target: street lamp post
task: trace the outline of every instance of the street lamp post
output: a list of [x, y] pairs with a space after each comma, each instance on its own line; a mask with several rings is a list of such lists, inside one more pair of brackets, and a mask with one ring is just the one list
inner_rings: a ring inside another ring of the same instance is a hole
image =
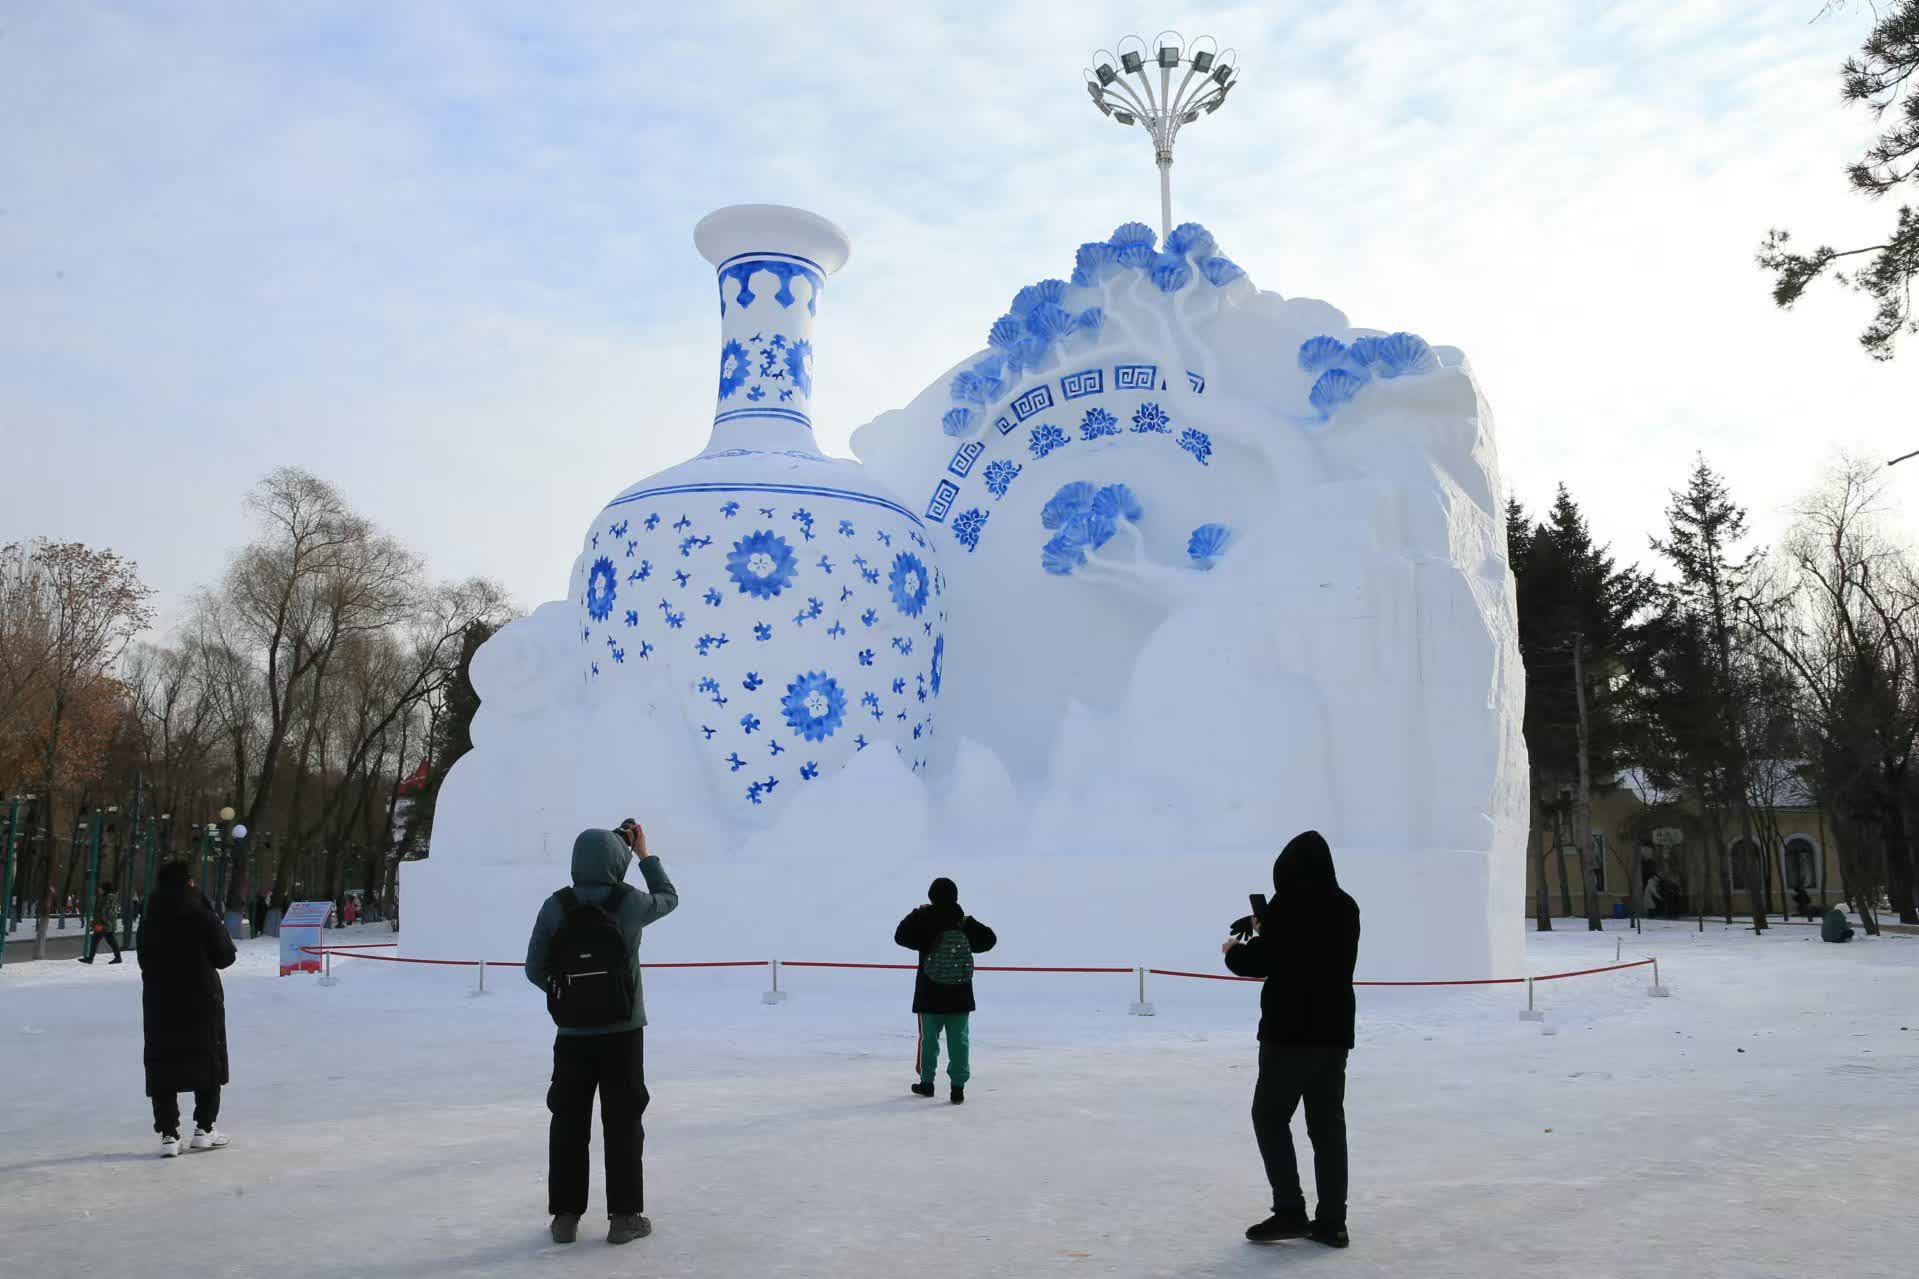
[[1124, 126], [1139, 125], [1151, 136], [1160, 176], [1163, 239], [1172, 232], [1170, 180], [1174, 143], [1181, 127], [1217, 110], [1237, 83], [1238, 66], [1235, 50], [1219, 53], [1215, 39], [1204, 35], [1187, 42], [1177, 31], [1163, 31], [1150, 46], [1135, 34], [1118, 41], [1118, 54], [1102, 49], [1093, 54], [1094, 67], [1084, 70], [1087, 91], [1102, 114]]

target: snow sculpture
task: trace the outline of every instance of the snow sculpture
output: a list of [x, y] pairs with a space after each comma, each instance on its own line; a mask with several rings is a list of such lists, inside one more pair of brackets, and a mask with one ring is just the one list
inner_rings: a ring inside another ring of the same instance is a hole
[[[758, 206], [712, 214], [695, 237], [720, 274], [723, 336], [713, 440], [694, 460], [626, 489], [593, 519], [569, 595], [506, 629], [475, 656], [475, 751], [454, 768], [439, 801], [431, 859], [407, 866], [404, 945], [417, 955], [471, 955], [519, 935], [579, 827], [638, 813], [693, 901], [756, 938], [751, 954], [868, 959], [885, 940], [872, 921], [937, 870], [962, 876], [969, 901], [991, 902], [1010, 962], [1200, 962], [1286, 838], [1308, 826], [1325, 832], [1368, 919], [1362, 971], [1386, 979], [1503, 975], [1519, 968], [1526, 807], [1520, 673], [1490, 417], [1460, 353], [1410, 335], [1357, 329], [1328, 304], [1260, 291], [1197, 224], [1158, 238], [1137, 222], [1080, 248], [1072, 275], [1020, 288], [978, 352], [853, 438], [863, 465], [821, 457], [810, 432], [812, 324], [825, 278], [847, 258], [845, 236], [811, 214]], [[699, 929], [665, 930], [655, 958], [716, 958]]]
[[812, 434], [813, 328], [825, 282], [851, 252], [844, 233], [816, 215], [772, 206], [737, 206], [710, 214], [695, 230], [696, 245], [718, 271], [722, 325], [717, 404], [709, 446], [698, 457], [625, 489], [595, 518], [572, 576], [579, 608], [580, 668], [591, 704], [622, 697], [623, 676], [645, 662], [663, 666], [720, 798], [737, 806], [777, 808], [781, 794], [838, 770], [852, 753], [889, 745], [923, 768], [941, 679], [943, 581], [919, 520], [851, 463], [822, 456]]

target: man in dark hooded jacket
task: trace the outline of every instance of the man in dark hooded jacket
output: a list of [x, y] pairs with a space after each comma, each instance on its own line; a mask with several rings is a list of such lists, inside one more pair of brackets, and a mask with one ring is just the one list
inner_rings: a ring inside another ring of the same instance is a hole
[[[1359, 907], [1338, 885], [1330, 849], [1317, 831], [1305, 831], [1287, 844], [1273, 866], [1274, 894], [1262, 918], [1239, 920], [1234, 932], [1251, 935], [1224, 945], [1226, 967], [1237, 975], [1262, 978], [1259, 1070], [1252, 1110], [1254, 1130], [1273, 1195], [1271, 1217], [1246, 1231], [1250, 1241], [1264, 1243], [1305, 1236], [1334, 1247], [1346, 1247], [1347, 1151], [1343, 1104], [1347, 1055], [1354, 1043], [1355, 1004], [1352, 984], [1360, 932]], [[1308, 1221], [1289, 1126], [1302, 1099], [1313, 1149], [1318, 1203], [1315, 1217]]]
[[976, 1008], [972, 980], [974, 955], [991, 950], [998, 940], [993, 930], [966, 914], [958, 904], [957, 887], [951, 879], [936, 878], [928, 889], [929, 902], [911, 911], [896, 928], [896, 944], [919, 953], [912, 1007], [918, 1022], [917, 1081], [910, 1090], [922, 1098], [934, 1096], [941, 1034], [946, 1035], [951, 1103], [963, 1104], [970, 1075], [970, 1015]]
[[218, 971], [234, 964], [237, 952], [227, 930], [197, 890], [184, 863], [174, 861], [160, 868], [137, 935], [137, 961], [141, 971], [146, 1086], [165, 1157], [180, 1154], [178, 1092], [193, 1092], [195, 1129], [190, 1144], [194, 1150], [218, 1149], [229, 1140], [216, 1129], [221, 1087], [229, 1080], [223, 990]]
[[[623, 1244], [650, 1234], [650, 1223], [644, 1215], [643, 1114], [651, 1098], [644, 1079], [644, 1028], [646, 1024], [638, 954], [643, 928], [675, 910], [679, 897], [658, 856], [648, 855], [643, 829], [630, 817], [616, 830], [588, 829], [575, 838], [571, 864], [572, 887], [545, 900], [530, 936], [524, 968], [528, 981], [545, 991], [554, 966], [550, 943], [568, 916], [563, 896], [568, 890], [578, 903], [604, 908], [613, 917], [630, 960], [631, 1015], [603, 1026], [558, 1028], [549, 1096], [549, 1205], [554, 1242], [573, 1243], [587, 1205], [593, 1101], [597, 1090], [602, 1120], [610, 1243]], [[622, 882], [636, 854], [647, 890], [632, 889]]]

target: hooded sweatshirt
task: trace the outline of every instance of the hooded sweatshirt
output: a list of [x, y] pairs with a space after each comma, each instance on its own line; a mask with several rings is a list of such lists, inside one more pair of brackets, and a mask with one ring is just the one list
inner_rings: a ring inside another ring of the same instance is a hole
[[1260, 1042], [1352, 1048], [1354, 1041], [1355, 1005], [1352, 984], [1360, 933], [1359, 908], [1338, 885], [1330, 848], [1317, 831], [1305, 831], [1289, 842], [1276, 860], [1273, 873], [1274, 893], [1255, 937], [1225, 953], [1226, 967], [1237, 975], [1262, 978]]
[[950, 985], [933, 982], [926, 974], [925, 965], [928, 954], [946, 931], [956, 928], [963, 932], [974, 955], [990, 951], [998, 943], [994, 931], [965, 913], [955, 900], [943, 900], [915, 908], [896, 927], [895, 944], [919, 953], [912, 1010], [916, 1014], [956, 1014], [977, 1011], [972, 981]]
[[[624, 942], [631, 953], [632, 983], [635, 994], [633, 1014], [626, 1021], [606, 1026], [586, 1028], [558, 1027], [559, 1036], [594, 1036], [628, 1032], [646, 1026], [638, 953], [644, 927], [672, 912], [679, 903], [678, 895], [658, 856], [649, 856], [638, 863], [647, 888], [626, 893], [619, 906], [617, 919]], [[573, 891], [582, 904], [604, 904], [624, 879], [633, 857], [624, 840], [611, 830], [590, 829], [581, 832], [573, 846], [571, 869]], [[524, 969], [527, 979], [543, 991], [547, 988], [549, 942], [565, 919], [557, 892], [543, 903], [530, 936]]]

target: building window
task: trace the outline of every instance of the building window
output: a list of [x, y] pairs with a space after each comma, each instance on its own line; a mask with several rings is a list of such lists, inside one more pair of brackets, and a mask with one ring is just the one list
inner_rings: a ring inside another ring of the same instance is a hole
[[1730, 884], [1732, 892], [1746, 892], [1748, 888], [1747, 883], [1747, 870], [1749, 859], [1749, 843], [1742, 838], [1733, 842], [1727, 853], [1730, 866]]
[[1803, 836], [1794, 836], [1786, 841], [1784, 851], [1784, 875], [1788, 891], [1802, 890], [1810, 894], [1818, 888], [1819, 883], [1817, 851], [1811, 841]]

